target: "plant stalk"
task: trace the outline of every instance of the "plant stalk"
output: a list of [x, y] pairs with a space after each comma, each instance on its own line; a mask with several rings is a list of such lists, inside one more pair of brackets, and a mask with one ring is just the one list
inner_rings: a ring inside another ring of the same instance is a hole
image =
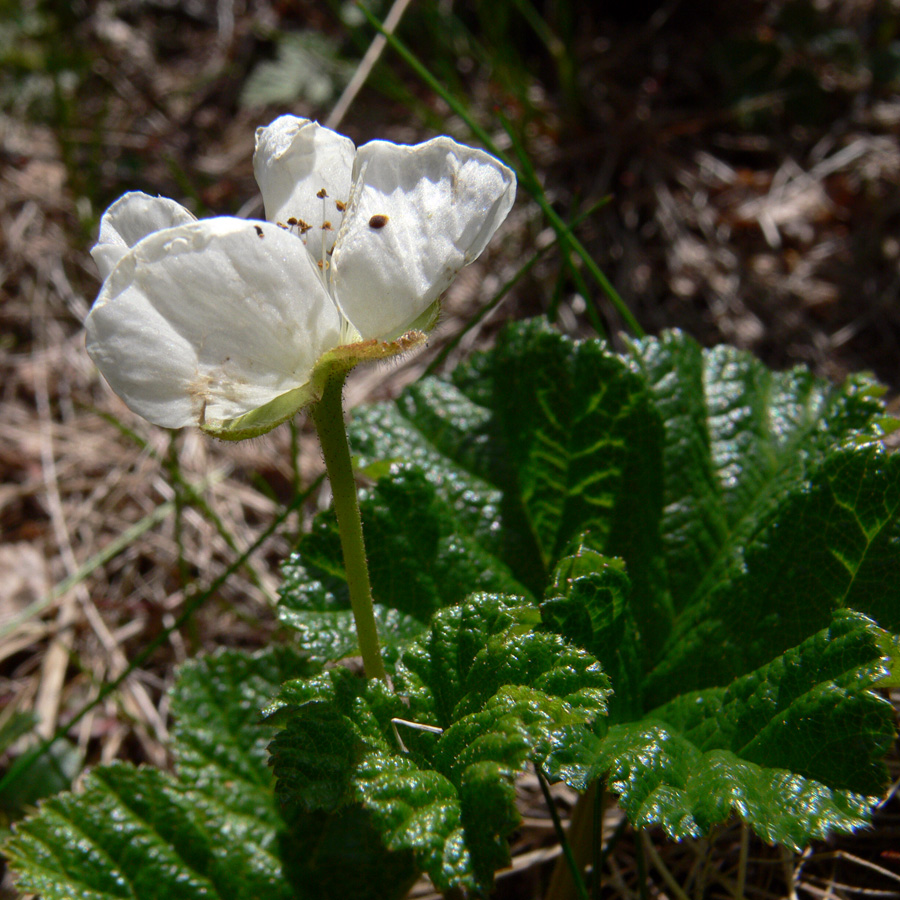
[[582, 896], [583, 886], [579, 886], [573, 877], [573, 872], [580, 874], [591, 860], [594, 841], [600, 839], [600, 834], [595, 834], [593, 809], [597, 790], [597, 782], [593, 781], [584, 795], [579, 796], [573, 809], [567, 836], [568, 845], [571, 847], [572, 863], [565, 855], [558, 860], [551, 877], [545, 900], [577, 900]]
[[332, 375], [327, 381], [321, 400], [311, 407], [311, 415], [317, 431], [331, 485], [345, 567], [345, 573], [366, 677], [387, 680], [378, 638], [357, 494], [343, 414], [342, 394], [347, 372], [342, 371]]

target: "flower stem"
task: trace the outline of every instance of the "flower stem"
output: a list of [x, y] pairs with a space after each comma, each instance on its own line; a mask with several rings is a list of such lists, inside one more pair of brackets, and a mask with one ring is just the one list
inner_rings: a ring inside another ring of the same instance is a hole
[[363, 660], [366, 677], [387, 680], [380, 649], [377, 631], [357, 494], [343, 414], [342, 395], [346, 372], [332, 374], [327, 382], [321, 400], [310, 409], [316, 427], [332, 489], [334, 506], [337, 518], [351, 605], [355, 620], [360, 650]]

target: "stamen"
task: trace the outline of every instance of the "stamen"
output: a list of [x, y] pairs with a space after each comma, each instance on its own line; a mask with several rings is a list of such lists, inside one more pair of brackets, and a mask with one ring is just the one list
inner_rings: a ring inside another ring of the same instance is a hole
[[323, 213], [322, 217], [323, 221], [321, 239], [321, 257], [324, 261], [326, 254], [326, 242], [325, 231], [331, 228], [330, 223], [325, 220], [327, 213], [325, 199], [328, 195], [324, 187], [318, 191], [316, 196], [322, 200], [322, 205]]
[[346, 204], [339, 200], [335, 200], [335, 204], [338, 210], [342, 213], [346, 211]]

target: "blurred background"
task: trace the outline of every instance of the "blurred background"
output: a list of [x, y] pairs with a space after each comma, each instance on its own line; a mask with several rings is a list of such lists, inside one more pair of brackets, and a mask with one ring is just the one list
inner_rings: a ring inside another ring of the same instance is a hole
[[[423, 354], [354, 373], [350, 403], [389, 397], [431, 365], [445, 371], [511, 319], [546, 314], [567, 334], [617, 339], [627, 320], [578, 254], [559, 240], [546, 206], [568, 225], [647, 333], [681, 327], [705, 344], [732, 342], [778, 368], [802, 364], [833, 380], [859, 369], [874, 371], [894, 395], [900, 388], [900, 8], [899, 0], [667, 0], [365, 0], [367, 13], [386, 23], [430, 73], [382, 42], [363, 9], [346, 0], [0, 0], [0, 754], [0, 767], [37, 736], [65, 735], [27, 777], [0, 789], [0, 826], [6, 827], [42, 794], [68, 787], [85, 766], [117, 758], [167, 765], [168, 691], [178, 661], [219, 646], [255, 647], [283, 637], [274, 618], [280, 561], [327, 494], [315, 486], [322, 462], [304, 421], [239, 445], [221, 445], [193, 432], [170, 435], [134, 417], [104, 385], [84, 352], [82, 322], [100, 285], [89, 254], [103, 209], [127, 189], [173, 197], [198, 214], [262, 215], [251, 167], [254, 129], [285, 112], [317, 118], [362, 143], [375, 138], [411, 143], [443, 133], [477, 145], [481, 128], [521, 171], [519, 201], [505, 226], [478, 262], [464, 271], [447, 295], [443, 320]], [[756, 892], [780, 897], [795, 873], [826, 872], [853, 891], [900, 895], [900, 883], [870, 868], [899, 869], [890, 843], [900, 825], [896, 804], [874, 833], [822, 851], [816, 863], [783, 860], [771, 849]]]

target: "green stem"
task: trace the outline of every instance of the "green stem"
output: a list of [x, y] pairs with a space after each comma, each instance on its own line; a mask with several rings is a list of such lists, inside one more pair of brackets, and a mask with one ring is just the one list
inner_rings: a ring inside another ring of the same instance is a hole
[[562, 868], [558, 864], [553, 874], [547, 894], [547, 898], [565, 896], [572, 892], [577, 896], [578, 900], [589, 900], [588, 893], [582, 875], [582, 867], [577, 860], [574, 854], [566, 832], [562, 825], [545, 778], [539, 767], [535, 764], [535, 771], [559, 841], [567, 868]]
[[593, 810], [597, 789], [597, 781], [591, 783], [586, 793], [579, 796], [573, 809], [565, 842], [560, 841], [564, 851], [564, 856], [558, 859], [550, 880], [545, 900], [581, 900], [588, 896], [580, 873], [591, 860], [591, 854], [594, 841]]
[[346, 372], [332, 374], [327, 382], [321, 400], [310, 409], [319, 438], [332, 490], [344, 560], [346, 578], [366, 677], [387, 680], [379, 644], [357, 495], [343, 415], [342, 395]]

